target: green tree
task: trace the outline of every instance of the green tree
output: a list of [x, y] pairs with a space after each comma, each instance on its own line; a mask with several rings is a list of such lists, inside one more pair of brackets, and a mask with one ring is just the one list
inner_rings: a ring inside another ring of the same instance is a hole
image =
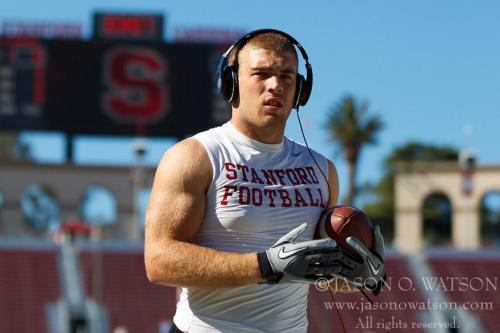
[[339, 146], [338, 147], [342, 151], [348, 167], [349, 183], [349, 189], [345, 202], [351, 206], [355, 199], [357, 193], [356, 180], [359, 158], [363, 147], [369, 144], [375, 144], [377, 141], [377, 135], [383, 127], [383, 123], [379, 115], [375, 114], [370, 114], [369, 107], [366, 102], [358, 102], [353, 96], [347, 95], [342, 98], [339, 103], [335, 104], [329, 111], [326, 127], [330, 134], [330, 139]]
[[[422, 143], [413, 141], [402, 145], [395, 148], [384, 160], [384, 174], [377, 184], [364, 184], [363, 193], [374, 199], [371, 203], [364, 205], [363, 209], [370, 217], [374, 223], [381, 225], [385, 235], [389, 239], [393, 237], [394, 227], [394, 176], [397, 162], [426, 161], [458, 161], [458, 150], [451, 146], [442, 146]], [[430, 205], [432, 206], [441, 207], [440, 205]]]

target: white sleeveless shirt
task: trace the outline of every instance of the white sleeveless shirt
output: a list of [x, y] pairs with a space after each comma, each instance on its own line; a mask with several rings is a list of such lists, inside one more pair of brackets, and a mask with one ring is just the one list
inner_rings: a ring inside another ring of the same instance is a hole
[[[221, 251], [242, 252], [261, 252], [269, 248], [281, 237], [300, 224], [307, 222], [309, 226], [297, 241], [313, 239], [315, 226], [329, 199], [328, 185], [313, 161], [306, 147], [286, 138], [280, 144], [265, 144], [246, 137], [229, 123], [193, 136], [205, 147], [213, 168], [213, 178], [207, 193], [206, 213], [194, 240], [196, 244]], [[195, 288], [183, 288], [173, 321], [182, 332], [307, 332], [307, 306], [308, 284], [281, 284], [275, 285], [257, 284], [242, 287], [213, 289]], [[324, 174], [328, 178], [328, 161], [324, 156], [312, 151]]]

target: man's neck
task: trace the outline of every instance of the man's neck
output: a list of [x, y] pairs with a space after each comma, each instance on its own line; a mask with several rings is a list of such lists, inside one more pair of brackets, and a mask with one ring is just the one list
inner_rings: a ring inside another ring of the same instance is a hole
[[246, 123], [238, 120], [232, 117], [230, 121], [233, 126], [244, 135], [254, 140], [267, 144], [278, 144], [282, 142], [284, 138], [284, 129], [272, 128], [257, 128]]

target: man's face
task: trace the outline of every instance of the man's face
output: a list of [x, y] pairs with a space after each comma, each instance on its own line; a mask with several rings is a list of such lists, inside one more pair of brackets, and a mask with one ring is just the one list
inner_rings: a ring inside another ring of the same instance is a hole
[[239, 57], [239, 102], [238, 109], [241, 110], [239, 116], [244, 117], [245, 121], [254, 126], [284, 126], [293, 106], [293, 101], [295, 93], [297, 70], [297, 60], [295, 55], [291, 52], [278, 52], [270, 49], [254, 48], [249, 47], [241, 50]]

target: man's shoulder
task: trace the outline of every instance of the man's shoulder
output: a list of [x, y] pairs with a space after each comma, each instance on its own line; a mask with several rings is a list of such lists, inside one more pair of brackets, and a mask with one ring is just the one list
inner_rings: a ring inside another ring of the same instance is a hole
[[205, 183], [212, 178], [212, 168], [206, 152], [202, 144], [193, 138], [187, 138], [175, 144], [166, 151], [157, 169], [157, 174], [161, 176], [164, 175], [175, 175], [177, 181], [191, 180]]
[[195, 162], [198, 164], [208, 161], [206, 152], [204, 146], [197, 140], [193, 138], [187, 138], [178, 142], [168, 149], [164, 155], [163, 159], [174, 161], [191, 163], [191, 162]]

